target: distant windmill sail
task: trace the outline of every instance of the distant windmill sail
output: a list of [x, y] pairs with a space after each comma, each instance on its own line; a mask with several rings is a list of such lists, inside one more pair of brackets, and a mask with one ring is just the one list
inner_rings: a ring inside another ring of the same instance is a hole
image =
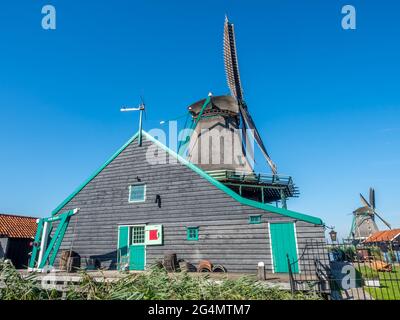
[[372, 188], [370, 188], [370, 195], [369, 193], [370, 200], [370, 204], [373, 209], [375, 209], [375, 190]]
[[234, 29], [234, 25], [230, 22], [226, 16], [224, 27], [224, 55], [225, 69], [227, 78], [227, 82], [231, 92], [231, 95], [236, 98], [240, 108], [240, 113], [243, 124], [242, 128], [243, 132], [243, 138], [246, 137], [246, 128], [250, 129], [254, 132], [254, 137], [268, 163], [273, 173], [277, 174], [277, 168], [268, 153], [259, 133], [244, 101], [243, 96], [243, 92], [240, 79], [235, 37]]

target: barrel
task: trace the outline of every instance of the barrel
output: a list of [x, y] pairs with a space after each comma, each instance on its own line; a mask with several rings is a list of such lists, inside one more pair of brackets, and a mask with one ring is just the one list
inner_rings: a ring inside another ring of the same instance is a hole
[[199, 271], [197, 272], [212, 272], [212, 263], [210, 261], [206, 260], [201, 260], [203, 261], [200, 261], [199, 265], [197, 270]]
[[73, 251], [67, 250], [63, 250], [62, 252], [61, 250], [60, 260], [59, 264], [60, 270], [68, 272], [73, 272], [77, 271], [80, 267], [80, 258], [79, 254]]
[[163, 264], [165, 269], [169, 272], [175, 272], [178, 268], [178, 264], [177, 257], [176, 253], [165, 253], [164, 258]]

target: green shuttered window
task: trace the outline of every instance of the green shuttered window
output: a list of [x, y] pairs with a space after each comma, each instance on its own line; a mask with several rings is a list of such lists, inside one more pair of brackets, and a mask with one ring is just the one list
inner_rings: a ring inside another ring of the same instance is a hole
[[260, 224], [261, 222], [261, 215], [252, 215], [254, 216], [249, 216], [249, 223], [252, 224]]
[[142, 184], [140, 185], [131, 185], [129, 188], [129, 202], [133, 203], [140, 202], [144, 202], [146, 197], [146, 185]]
[[187, 227], [187, 240], [192, 241], [198, 241], [199, 233], [199, 228], [197, 227]]

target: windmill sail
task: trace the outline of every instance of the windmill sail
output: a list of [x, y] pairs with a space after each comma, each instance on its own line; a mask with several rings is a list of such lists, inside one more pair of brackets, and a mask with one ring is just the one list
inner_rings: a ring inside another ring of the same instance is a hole
[[273, 173], [277, 175], [277, 168], [268, 153], [259, 133], [244, 101], [243, 96], [243, 92], [241, 84], [239, 70], [235, 38], [234, 29], [234, 25], [230, 22], [226, 16], [224, 27], [224, 58], [227, 81], [232, 96], [235, 97], [239, 105], [241, 118], [243, 123], [242, 128], [243, 141], [245, 141], [246, 133], [246, 128], [252, 130], [255, 139], [268, 163]]
[[277, 168], [276, 166], [270, 157], [264, 145], [260, 135], [251, 116], [245, 108], [240, 104], [239, 103], [240, 110], [242, 117], [243, 118], [247, 128], [251, 129], [254, 134], [254, 137], [269, 165], [271, 169], [274, 174], [277, 174]]
[[238, 63], [236, 47], [236, 43], [234, 33], [234, 25], [230, 23], [226, 16], [224, 27], [224, 55], [225, 69], [227, 78], [227, 82], [231, 92], [231, 95], [241, 102], [243, 98], [243, 93], [241, 85]]

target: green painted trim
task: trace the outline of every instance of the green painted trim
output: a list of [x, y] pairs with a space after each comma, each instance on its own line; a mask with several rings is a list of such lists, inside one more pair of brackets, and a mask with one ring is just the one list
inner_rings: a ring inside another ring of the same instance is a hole
[[59, 235], [57, 241], [55, 242], [53, 250], [49, 260], [49, 264], [50, 266], [54, 266], [54, 263], [60, 247], [62, 243], [65, 233], [68, 227], [69, 222], [69, 218], [67, 217], [64, 221], [60, 222], [61, 223], [63, 222], [63, 224], [59, 233]]
[[[48, 258], [54, 246], [56, 245], [57, 241], [58, 238], [61, 232], [63, 231], [65, 222], [67, 218], [66, 214], [61, 220], [59, 225], [50, 242], [43, 256], [39, 266], [37, 267], [42, 268], [46, 265], [47, 261]], [[52, 265], [50, 262], [49, 265]]]
[[[194, 130], [200, 120], [205, 109], [211, 101], [211, 96], [208, 96], [203, 104], [201, 109], [198, 115], [196, 120], [192, 122], [190, 129], [190, 130]], [[185, 149], [187, 145], [188, 145], [190, 141], [190, 137], [186, 137], [186, 138], [185, 142], [180, 146], [182, 147], [178, 150], [178, 154], [182, 156], [186, 149]]]
[[269, 204], [265, 204], [252, 200], [243, 197], [239, 195], [235, 192], [226, 186], [209, 175], [204, 171], [192, 163], [180, 156], [157, 140], [149, 134], [147, 132], [143, 131], [144, 136], [152, 142], [156, 144], [161, 148], [166, 151], [172, 156], [207, 180], [215, 186], [223, 191], [242, 204], [257, 208], [263, 210], [282, 215], [314, 224], [319, 225], [324, 225], [323, 221], [319, 218], [282, 208], [278, 208]]
[[[186, 232], [187, 230], [187, 240], [190, 241], [198, 241], [199, 239], [199, 227], [187, 227]], [[191, 237], [190, 232], [191, 230], [195, 230], [195, 232], [196, 230], [195, 237]]]
[[33, 248], [31, 254], [29, 265], [29, 267], [33, 269], [35, 266], [37, 255], [39, 251], [40, 245], [40, 240], [44, 223], [44, 219], [39, 219], [37, 227], [37, 229], [34, 240], [34, 243], [36, 243], [36, 246], [33, 246]]
[[252, 215], [250, 216], [249, 217], [249, 224], [261, 224], [262, 220], [262, 216], [260, 215]]
[[[270, 212], [318, 225], [324, 225], [323, 221], [319, 218], [304, 214], [282, 208], [279, 208], [272, 205], [259, 202], [245, 198], [241, 196], [226, 186], [209, 175], [204, 171], [195, 165], [173, 151], [146, 132], [147, 131], [142, 130], [142, 135], [150, 141], [154, 143], [175, 158], [180, 162], [188, 167], [205, 179], [240, 203], [249, 206]], [[139, 131], [127, 142], [108, 160], [83, 183], [52, 212], [53, 215], [57, 214], [62, 208], [94, 178], [110, 163], [131, 143], [139, 136]]]
[[45, 251], [40, 264], [37, 268], [42, 268], [46, 265], [48, 258], [49, 260], [48, 265], [53, 267], [58, 252], [63, 240], [66, 231], [69, 223], [70, 217], [75, 214], [75, 210], [71, 210], [65, 212], [58, 217], [61, 219], [51, 219], [53, 218], [48, 219], [49, 224], [52, 221], [61, 220], [48, 246]]
[[131, 143], [139, 136], [139, 132], [137, 132], [134, 136], [127, 141], [117, 152], [113, 154], [111, 158], [110, 158], [97, 170], [88, 178], [71, 194], [58, 206], [52, 211], [52, 215], [56, 215], [64, 206], [82, 190], [88, 183], [92, 180], [106, 167]]

